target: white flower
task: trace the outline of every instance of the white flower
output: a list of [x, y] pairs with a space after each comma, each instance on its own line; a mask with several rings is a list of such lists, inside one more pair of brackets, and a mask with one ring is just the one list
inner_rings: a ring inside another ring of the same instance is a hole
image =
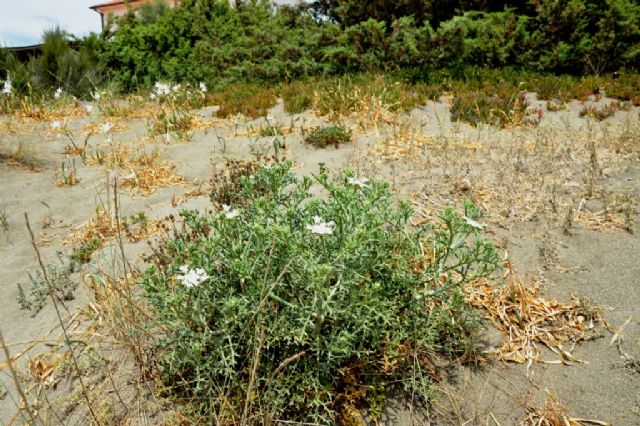
[[12, 86], [10, 78], [7, 78], [4, 83], [2, 93], [6, 95], [10, 95], [12, 92]]
[[156, 96], [161, 96], [170, 94], [171, 90], [170, 86], [166, 83], [156, 82], [154, 86], [155, 90], [155, 95], [152, 99]]
[[103, 133], [107, 133], [112, 129], [112, 125], [109, 123], [104, 123], [101, 127]]
[[56, 120], [51, 123], [51, 128], [54, 129], [60, 129], [61, 127], [61, 122]]
[[181, 89], [181, 84], [177, 84], [173, 86], [171, 90], [174, 92], [176, 92]]
[[188, 288], [192, 288], [200, 284], [210, 278], [208, 274], [204, 270], [200, 268], [190, 269], [188, 266], [184, 265], [179, 268], [183, 275], [177, 275], [178, 280], [180, 280], [183, 285]]
[[93, 106], [89, 104], [88, 104], [84, 106], [84, 108], [88, 113], [92, 113], [93, 110]]
[[99, 92], [97, 90], [92, 93], [92, 98], [97, 101], [98, 100], [100, 100], [101, 96]]
[[240, 211], [236, 209], [231, 209], [231, 207], [223, 203], [222, 207], [224, 212], [227, 219], [232, 219], [240, 215]]
[[347, 179], [349, 184], [361, 187], [368, 187], [367, 182], [370, 180], [367, 178], [363, 178], [359, 179], [351, 177]]
[[201, 92], [206, 93], [207, 91], [207, 87], [205, 83], [204, 82], [200, 82], [199, 84], [199, 88]]
[[464, 219], [468, 225], [469, 225], [477, 229], [482, 229], [488, 225], [484, 224], [483, 224], [476, 221], [465, 216]]
[[55, 91], [54, 98], [56, 99], [60, 99], [61, 96], [63, 91], [61, 87], [60, 87]]
[[333, 233], [333, 229], [334, 223], [333, 221], [329, 222], [323, 222], [319, 216], [314, 216], [314, 224], [310, 225], [307, 225], [307, 229], [311, 231], [312, 233], [322, 235], [329, 235]]

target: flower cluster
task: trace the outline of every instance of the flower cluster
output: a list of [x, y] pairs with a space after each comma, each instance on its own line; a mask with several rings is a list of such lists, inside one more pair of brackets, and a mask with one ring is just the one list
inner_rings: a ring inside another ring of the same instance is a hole
[[324, 222], [318, 215], [313, 217], [314, 223], [310, 225], [306, 225], [308, 230], [315, 234], [324, 235], [329, 235], [333, 233], [333, 229], [334, 223], [333, 221], [329, 222]]
[[7, 78], [4, 83], [2, 93], [6, 95], [10, 95], [12, 92], [12, 86], [10, 78]]
[[170, 85], [166, 84], [167, 83], [156, 82], [154, 86], [154, 91], [151, 95], [151, 97], [167, 95], [171, 93], [171, 89]]
[[183, 275], [176, 275], [177, 279], [187, 288], [192, 288], [197, 286], [203, 282], [209, 279], [210, 277], [203, 269], [199, 268], [191, 269], [188, 266], [184, 265], [179, 268]]
[[208, 89], [207, 88], [206, 84], [204, 82], [200, 82], [199, 85], [199, 89], [202, 93], [206, 93]]
[[54, 97], [57, 101], [61, 97], [63, 90], [60, 86], [55, 92], [54, 95]]

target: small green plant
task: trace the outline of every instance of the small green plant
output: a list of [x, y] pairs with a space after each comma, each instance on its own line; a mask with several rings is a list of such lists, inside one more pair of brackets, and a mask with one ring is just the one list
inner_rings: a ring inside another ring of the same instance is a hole
[[338, 148], [340, 144], [350, 142], [352, 137], [351, 132], [340, 125], [332, 125], [332, 126], [317, 128], [311, 131], [305, 138], [305, 142], [313, 145], [318, 148], [324, 148], [330, 145], [332, 145]]
[[259, 135], [262, 137], [268, 137], [281, 136], [284, 134], [282, 129], [281, 127], [276, 125], [268, 124], [267, 126], [263, 127], [260, 128]]
[[91, 260], [93, 253], [98, 250], [102, 247], [103, 241], [99, 238], [92, 238], [92, 239], [83, 243], [79, 247], [75, 248], [70, 256], [72, 261], [79, 265], [87, 263]]
[[55, 173], [59, 176], [55, 183], [59, 186], [73, 186], [79, 183], [79, 179], [77, 176], [77, 172], [75, 158], [71, 159], [67, 157], [62, 163], [59, 173]]
[[74, 291], [78, 285], [70, 279], [71, 268], [65, 265], [57, 266], [53, 264], [48, 264], [46, 268], [48, 277], [53, 295], [50, 295], [49, 287], [41, 271], [36, 271], [35, 273], [27, 272], [31, 283], [26, 291], [22, 284], [18, 283], [18, 302], [23, 310], [31, 311], [33, 318], [46, 304], [48, 299], [52, 296], [61, 301], [69, 301], [75, 298]]
[[[241, 179], [237, 189], [244, 203], [221, 206], [218, 212], [202, 216], [194, 211], [182, 211], [187, 228], [157, 247], [142, 282], [147, 299], [156, 314], [158, 370], [166, 391], [187, 405], [185, 410], [203, 423], [230, 424], [276, 424], [281, 420], [290, 423], [337, 424], [359, 408], [368, 406], [378, 413], [388, 383], [399, 383], [425, 403], [431, 394], [428, 361], [430, 353], [461, 354], [468, 345], [467, 338], [479, 324], [474, 311], [464, 302], [464, 283], [493, 274], [501, 260], [493, 245], [479, 235], [478, 211], [467, 203], [464, 218], [449, 208], [440, 215], [441, 222], [413, 230], [409, 229], [410, 205], [393, 199], [387, 183], [359, 178], [349, 171], [332, 180], [326, 173], [300, 179], [291, 172], [291, 163], [277, 163]], [[319, 185], [328, 196], [320, 198], [310, 194], [311, 185]]]

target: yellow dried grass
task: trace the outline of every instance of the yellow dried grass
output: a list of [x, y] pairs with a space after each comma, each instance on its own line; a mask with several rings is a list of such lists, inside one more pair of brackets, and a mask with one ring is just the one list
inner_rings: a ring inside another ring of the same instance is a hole
[[611, 426], [611, 423], [597, 420], [576, 418], [568, 415], [566, 407], [559, 401], [557, 397], [547, 390], [544, 407], [538, 408], [531, 406], [526, 407], [527, 413], [522, 422], [522, 426], [586, 426], [590, 425], [607, 426]]
[[[479, 310], [485, 318], [506, 336], [501, 347], [492, 352], [503, 361], [525, 364], [529, 367], [535, 362], [558, 363], [570, 364], [582, 362], [571, 353], [574, 345], [578, 342], [587, 338], [589, 333], [595, 333], [595, 326], [601, 319], [600, 313], [585, 304], [583, 300], [574, 297], [569, 304], [542, 297], [542, 283], [538, 280], [521, 281], [514, 274], [510, 274], [505, 285], [501, 285], [494, 281], [483, 279], [469, 283], [465, 288], [468, 303]], [[559, 360], [547, 361], [541, 355], [540, 346], [546, 347], [558, 356]], [[569, 344], [572, 348], [565, 348], [564, 344]]]

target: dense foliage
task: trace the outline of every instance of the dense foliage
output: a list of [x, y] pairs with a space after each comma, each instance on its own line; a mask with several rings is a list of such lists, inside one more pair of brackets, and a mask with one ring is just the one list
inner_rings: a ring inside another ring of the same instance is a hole
[[[166, 10], [154, 20], [137, 18], [131, 15], [119, 22], [117, 30], [106, 33], [102, 59], [112, 72], [112, 76], [126, 89], [151, 84], [158, 79], [221, 82], [239, 80], [278, 81], [346, 72], [411, 70], [422, 72], [441, 68], [454, 69], [469, 66], [497, 67], [512, 66], [543, 72], [596, 73], [638, 67], [640, 59], [640, 5], [631, 0], [582, 0], [560, 1], [543, 0], [533, 5], [516, 7], [508, 2], [463, 2], [421, 2], [425, 8], [414, 8], [411, 1], [399, 2], [323, 2], [311, 12], [306, 8], [285, 6], [275, 9], [267, 2], [239, 2], [235, 9], [223, 1], [202, 1], [186, 0], [181, 8]], [[335, 20], [318, 19], [318, 11]], [[341, 18], [345, 13], [351, 18]]]
[[308, 6], [273, 6], [267, 1], [238, 1], [234, 8], [224, 0], [183, 0], [181, 7], [168, 8], [156, 3], [119, 19], [117, 26], [105, 31], [100, 38], [92, 36], [81, 42], [70, 43], [59, 30], [45, 34], [43, 54], [24, 65], [6, 52], [0, 52], [0, 80], [10, 75], [17, 88], [54, 89], [62, 85], [70, 93], [82, 94], [101, 81], [102, 70], [108, 70], [108, 77], [122, 90], [129, 91], [151, 86], [158, 80], [193, 82], [204, 81], [212, 87], [222, 87], [233, 81], [278, 82], [357, 72], [400, 72], [418, 79], [427, 79], [434, 70], [447, 69], [454, 75], [463, 73], [466, 67], [514, 67], [533, 72], [580, 74], [594, 74], [640, 68], [640, 4], [633, 0], [542, 0], [535, 2], [464, 0], [343, 1], [319, 0]]
[[43, 32], [42, 47], [39, 55], [30, 57], [28, 61], [21, 61], [14, 55], [7, 50], [0, 50], [0, 80], [9, 78], [15, 91], [19, 93], [54, 93], [59, 87], [67, 93], [78, 96], [85, 96], [103, 83], [103, 69], [98, 54], [103, 42], [95, 33], [81, 40], [77, 40], [70, 36], [58, 27]]
[[[478, 235], [477, 210], [467, 204], [466, 219], [447, 209], [442, 215], [442, 223], [413, 230], [407, 225], [411, 211], [407, 202], [396, 206], [386, 183], [358, 178], [348, 171], [334, 179], [323, 173], [311, 178], [297, 179], [291, 172], [291, 163], [279, 163], [240, 178], [239, 185], [229, 189], [232, 193], [215, 201], [234, 200], [231, 206], [223, 205], [219, 212], [203, 216], [185, 210], [186, 230], [157, 248], [154, 264], [144, 277], [145, 292], [159, 319], [157, 349], [161, 378], [171, 393], [191, 402], [202, 417], [200, 423], [233, 424], [277, 424], [276, 419], [332, 424], [353, 405], [383, 397], [386, 382], [402, 383], [423, 401], [429, 394], [429, 355], [435, 353], [463, 353], [469, 333], [478, 325], [474, 313], [464, 301], [464, 284], [492, 273], [501, 262], [492, 244]], [[320, 189], [326, 197], [313, 196]]]

